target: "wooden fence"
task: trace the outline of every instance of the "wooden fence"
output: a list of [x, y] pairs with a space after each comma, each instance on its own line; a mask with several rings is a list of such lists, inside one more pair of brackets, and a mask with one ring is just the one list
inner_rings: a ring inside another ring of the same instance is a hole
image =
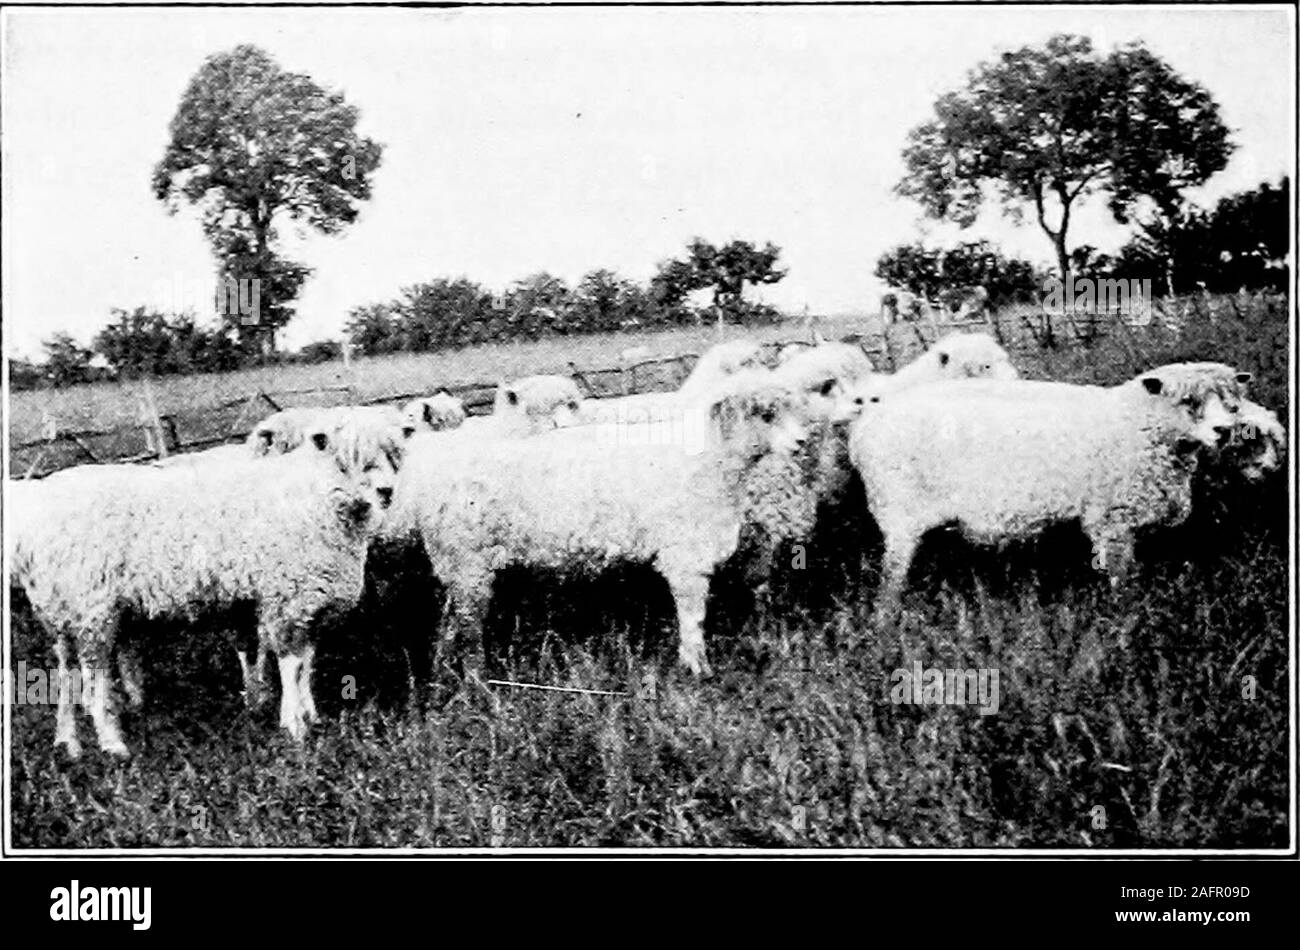
[[[357, 402], [352, 386], [342, 385], [280, 390], [258, 390], [241, 397], [185, 411], [159, 413], [146, 380], [140, 395], [139, 425], [112, 429], [65, 431], [47, 417], [42, 438], [10, 445], [9, 471], [13, 477], [41, 477], [75, 464], [146, 461], [244, 439], [259, 420], [272, 412], [295, 405], [399, 405], [443, 387], [462, 400], [471, 416], [491, 413], [497, 382], [478, 382], [389, 394]], [[1008, 351], [1091, 341], [1116, 332], [1126, 335], [1132, 347], [1139, 347], [1130, 322], [1116, 315], [1091, 315], [1086, 319], [1046, 317], [1042, 311], [1028, 309], [968, 320], [941, 322], [925, 319], [841, 338], [861, 347], [876, 367], [893, 371], [943, 334], [960, 330], [991, 332]], [[568, 371], [589, 398], [603, 398], [675, 389], [689, 373], [699, 354], [687, 354], [655, 358], [616, 367], [581, 369], [571, 363]], [[764, 343], [770, 350], [811, 344], [810, 336]]]

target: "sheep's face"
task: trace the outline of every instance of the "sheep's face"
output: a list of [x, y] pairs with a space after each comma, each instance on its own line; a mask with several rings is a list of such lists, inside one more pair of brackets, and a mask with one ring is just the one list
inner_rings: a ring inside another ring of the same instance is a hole
[[494, 411], [501, 419], [532, 433], [571, 426], [582, 422], [582, 397], [573, 380], [557, 376], [537, 376], [520, 380], [499, 390]]
[[443, 431], [459, 427], [465, 421], [466, 415], [462, 402], [445, 390], [441, 390], [432, 397], [416, 400], [408, 404], [403, 411], [403, 430], [408, 436], [416, 431]]
[[852, 396], [856, 388], [873, 375], [873, 369], [869, 360], [857, 347], [842, 343], [822, 343], [784, 358], [773, 376], [801, 395], [813, 417], [835, 423], [849, 422], [857, 416], [860, 405]]
[[308, 429], [318, 421], [316, 410], [300, 409], [280, 410], [260, 421], [249, 435], [247, 443], [254, 456], [280, 455], [293, 450], [303, 444]]
[[1256, 483], [1281, 468], [1285, 456], [1286, 444], [1286, 435], [1276, 414], [1249, 400], [1244, 400], [1241, 406], [1236, 426], [1222, 454], [1226, 462], [1248, 481]]
[[1008, 380], [1018, 379], [1019, 375], [1006, 351], [991, 338], [982, 333], [951, 337], [936, 344], [930, 351], [938, 379], [981, 378]]
[[1217, 452], [1227, 445], [1237, 428], [1239, 412], [1244, 398], [1244, 388], [1251, 378], [1249, 373], [1241, 373], [1221, 363], [1183, 363], [1163, 366], [1142, 375], [1138, 379], [1145, 392], [1172, 407], [1179, 421], [1187, 429], [1187, 438]]
[[797, 394], [783, 386], [769, 385], [757, 388], [730, 392], [719, 397], [710, 408], [710, 417], [717, 439], [727, 450], [751, 459], [770, 454], [793, 455], [803, 448], [810, 436], [809, 410]]
[[345, 417], [331, 424], [317, 424], [308, 432], [308, 440], [315, 452], [328, 456], [351, 488], [348, 509], [353, 518], [362, 519], [372, 512], [387, 509], [391, 504], [398, 474], [403, 461], [406, 436], [399, 423], [375, 424], [381, 417], [359, 419]]

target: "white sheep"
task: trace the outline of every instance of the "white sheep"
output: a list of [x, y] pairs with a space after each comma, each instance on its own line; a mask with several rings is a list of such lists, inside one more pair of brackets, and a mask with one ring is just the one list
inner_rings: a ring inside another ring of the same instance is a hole
[[1277, 415], [1263, 406], [1248, 399], [1243, 399], [1238, 407], [1236, 423], [1226, 442], [1208, 458], [1208, 474], [1212, 477], [1230, 473], [1240, 476], [1248, 482], [1258, 482], [1282, 467], [1287, 447], [1286, 433]]
[[259, 421], [251, 430], [245, 442], [251, 453], [258, 456], [283, 454], [302, 444], [304, 430], [314, 425], [323, 409], [317, 407], [299, 407], [276, 411]]
[[[87, 687], [85, 698], [103, 751], [126, 756], [107, 669], [114, 657], [118, 628], [126, 612], [148, 618], [171, 616], [188, 618], [248, 601], [257, 604], [259, 641], [279, 657], [282, 690], [280, 724], [297, 739], [316, 715], [310, 681], [313, 658], [312, 623], [353, 606], [361, 594], [365, 554], [378, 512], [389, 503], [404, 440], [398, 432], [382, 439], [363, 429], [344, 425], [308, 431], [306, 445], [281, 457], [168, 468], [123, 465], [88, 467], [37, 482], [11, 484], [10, 532], [13, 539], [13, 579], [22, 586], [38, 619], [53, 638], [60, 679], [55, 742], [75, 758], [80, 753], [69, 688], [71, 647], [75, 647]], [[137, 663], [129, 656], [122, 662], [124, 685], [134, 701], [142, 695]]]
[[246, 442], [231, 444], [224, 444], [198, 451], [173, 454], [165, 458], [155, 460], [148, 464], [158, 468], [171, 468], [204, 465], [220, 464], [224, 462], [258, 457]]
[[676, 392], [684, 396], [698, 395], [706, 392], [727, 377], [747, 369], [763, 366], [763, 348], [756, 340], [740, 339], [717, 344], [702, 353], [688, 376]]
[[[423, 451], [437, 456], [460, 444], [476, 445], [504, 440], [526, 439], [580, 422], [579, 390], [572, 379], [558, 376], [533, 376], [498, 386], [492, 415], [469, 418], [457, 427], [433, 431], [426, 428], [414, 434], [407, 445], [413, 451]], [[418, 590], [427, 580], [427, 562], [414, 523], [400, 517], [400, 499], [385, 516], [372, 543], [367, 560], [365, 606], [380, 605], [382, 614], [375, 620], [381, 628], [390, 621], [383, 605], [401, 601], [407, 592]]]
[[403, 416], [412, 431], [442, 431], [457, 428], [466, 421], [466, 413], [463, 403], [445, 389], [441, 389], [432, 396], [411, 401], [403, 408]]
[[755, 341], [743, 339], [717, 344], [702, 353], [691, 372], [677, 390], [635, 394], [627, 396], [585, 400], [581, 406], [580, 418], [583, 423], [622, 427], [652, 423], [662, 426], [684, 427], [694, 431], [702, 431], [697, 419], [688, 418], [708, 395], [731, 376], [764, 366], [762, 346]]
[[449, 628], [477, 640], [496, 571], [514, 564], [592, 572], [623, 562], [652, 563], [670, 585], [678, 610], [681, 661], [696, 674], [709, 672], [701, 629], [710, 573], [738, 548], [742, 524], [767, 520], [774, 535], [809, 530], [815, 503], [795, 504], [808, 491], [806, 474], [797, 461], [813, 420], [798, 395], [766, 374], [749, 386], [740, 381], [709, 399], [707, 445], [695, 454], [674, 443], [611, 444], [593, 427], [576, 427], [515, 441], [414, 440], [399, 482], [393, 522], [417, 527], [436, 575], [447, 587], [450, 605]]
[[582, 394], [572, 378], [556, 375], [533, 375], [499, 385], [495, 396], [492, 417], [471, 419], [462, 429], [477, 435], [490, 434], [495, 436], [514, 437], [578, 424], [582, 408]]
[[780, 354], [775, 372], [797, 388], [812, 395], [837, 398], [875, 376], [874, 367], [860, 347], [847, 343], [818, 339], [814, 345], [795, 349], [787, 349]]
[[1019, 378], [1018, 372], [1012, 364], [1008, 353], [987, 333], [957, 333], [947, 335], [934, 343], [919, 357], [893, 374], [877, 374], [871, 378], [867, 388], [874, 394], [899, 390], [925, 383], [949, 379], [980, 378], [1008, 380]]
[[415, 429], [394, 406], [375, 406], [302, 407], [277, 411], [258, 422], [253, 428], [246, 441], [253, 454], [259, 456], [284, 454], [304, 443], [307, 434], [319, 427], [330, 428], [345, 424], [380, 431], [396, 427], [409, 436]]
[[850, 454], [863, 479], [869, 507], [885, 538], [881, 603], [896, 607], [915, 550], [925, 531], [954, 522], [974, 541], [995, 542], [1032, 535], [1050, 523], [1078, 519], [1093, 545], [1097, 563], [1116, 582], [1129, 568], [1135, 528], [1179, 524], [1190, 512], [1197, 448], [1214, 450], [1230, 433], [1246, 376], [1220, 364], [1199, 363], [1163, 366], [1112, 388], [1037, 382], [977, 380], [939, 382], [890, 393], [868, 406], [851, 431]]

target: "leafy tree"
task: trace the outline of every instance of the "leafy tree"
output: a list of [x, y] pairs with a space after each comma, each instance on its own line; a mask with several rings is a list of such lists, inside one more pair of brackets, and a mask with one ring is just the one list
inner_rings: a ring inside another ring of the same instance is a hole
[[13, 391], [31, 390], [40, 388], [48, 382], [42, 365], [27, 360], [15, 359], [9, 359], [9, 378], [10, 386]]
[[97, 333], [93, 341], [93, 349], [122, 375], [129, 378], [144, 375], [159, 375], [178, 371], [177, 356], [173, 334], [163, 314], [137, 307], [133, 312], [114, 308], [112, 321]]
[[572, 300], [569, 289], [563, 280], [546, 272], [539, 272], [515, 283], [506, 293], [502, 301], [501, 325], [493, 328], [493, 338], [535, 338], [550, 333], [563, 333], [568, 331], [567, 312]]
[[1041, 293], [1043, 276], [1032, 263], [1004, 256], [986, 241], [963, 243], [951, 248], [928, 248], [919, 243], [895, 247], [879, 258], [874, 274], [892, 288], [908, 291], [927, 300], [950, 300], [977, 286], [984, 287], [991, 306], [1035, 300]]
[[399, 351], [402, 343], [399, 321], [395, 317], [392, 306], [388, 304], [375, 304], [355, 308], [350, 311], [345, 331], [353, 347], [362, 355], [374, 355]]
[[776, 266], [781, 250], [770, 242], [760, 248], [747, 241], [733, 241], [719, 247], [697, 236], [688, 246], [686, 260], [672, 260], [661, 264], [654, 282], [654, 291], [657, 297], [670, 306], [680, 306], [690, 292], [702, 289], [712, 289], [712, 306], [720, 322], [730, 315], [734, 321], [742, 322], [747, 310], [743, 296], [746, 285], [775, 284], [785, 277], [786, 271]]
[[695, 270], [689, 262], [675, 259], [670, 259], [659, 264], [655, 275], [651, 280], [649, 290], [650, 303], [659, 314], [666, 316], [671, 315], [673, 323], [683, 323], [692, 318], [691, 314], [686, 302], [690, 293], [697, 288]]
[[585, 275], [574, 290], [571, 311], [571, 324], [584, 332], [615, 331], [626, 327], [645, 325], [650, 315], [651, 303], [644, 291], [634, 283], [607, 269], [598, 269]]
[[121, 376], [134, 379], [143, 376], [232, 370], [242, 364], [240, 351], [223, 326], [210, 328], [198, 325], [189, 313], [169, 317], [141, 306], [132, 311], [113, 308], [113, 320], [95, 336], [92, 348]]
[[246, 362], [265, 355], [274, 348], [274, 334], [291, 320], [295, 312], [293, 303], [311, 272], [309, 267], [283, 258], [269, 248], [257, 251], [246, 234], [232, 232], [217, 237], [215, 243], [219, 262], [216, 304], [218, 318], [235, 333]]
[[696, 273], [699, 287], [712, 288], [714, 306], [720, 313], [739, 310], [746, 284], [775, 284], [785, 277], [786, 271], [775, 266], [781, 250], [770, 242], [759, 249], [749, 241], [733, 241], [719, 248], [697, 237], [688, 247], [689, 261]]
[[253, 323], [227, 311], [223, 317], [250, 349], [253, 337], [263, 353], [274, 349], [275, 333], [294, 315], [291, 305], [309, 271], [276, 255], [277, 225], [289, 220], [334, 235], [357, 218], [360, 203], [371, 196], [371, 177], [380, 162], [382, 146], [355, 133], [359, 112], [339, 94], [322, 89], [308, 76], [282, 70], [263, 50], [244, 44], [208, 58], [190, 82], [170, 126], [170, 142], [151, 179], [155, 196], [174, 212], [182, 200], [201, 208], [204, 230], [219, 262], [218, 277], [260, 281], [261, 311]]
[[1186, 208], [1174, 226], [1156, 212], [1141, 220], [1132, 239], [1105, 266], [1116, 276], [1126, 278], [1147, 278], [1156, 273], [1164, 273], [1167, 281], [1155, 287], [1156, 292], [1191, 291], [1200, 286], [1212, 292], [1234, 292], [1240, 288], [1284, 290], [1290, 282], [1286, 260], [1290, 246], [1289, 211], [1291, 204], [1289, 179], [1284, 177], [1276, 186], [1265, 182], [1255, 189], [1223, 198], [1213, 209]]
[[458, 345], [477, 328], [487, 326], [494, 314], [494, 299], [491, 293], [478, 284], [465, 278], [451, 280], [440, 278], [433, 281], [405, 288], [394, 308], [401, 349], [409, 351], [425, 351]]
[[1164, 212], [1176, 206], [1184, 189], [1201, 183], [1226, 165], [1231, 146], [1216, 103], [1202, 87], [1181, 77], [1139, 43], [1120, 48], [1104, 58], [1096, 54], [1087, 38], [1058, 34], [1043, 47], [1026, 47], [977, 66], [964, 89], [941, 96], [935, 106], [935, 117], [911, 131], [903, 156], [907, 172], [895, 191], [918, 201], [928, 215], [971, 225], [990, 190], [998, 198], [1004, 212], [1019, 221], [1026, 207], [1033, 208], [1038, 224], [1052, 243], [1062, 280], [1070, 273], [1068, 234], [1074, 202], [1091, 193], [1106, 193], [1111, 212], [1124, 221], [1141, 198], [1148, 199]]
[[300, 349], [295, 356], [295, 362], [307, 364], [316, 364], [341, 359], [342, 355], [342, 349], [339, 343], [333, 340], [322, 340], [307, 344]]
[[92, 351], [78, 344], [72, 336], [65, 332], [58, 332], [42, 343], [46, 355], [45, 366], [45, 374], [53, 387], [64, 387], [89, 381], [94, 375], [91, 365], [93, 355]]

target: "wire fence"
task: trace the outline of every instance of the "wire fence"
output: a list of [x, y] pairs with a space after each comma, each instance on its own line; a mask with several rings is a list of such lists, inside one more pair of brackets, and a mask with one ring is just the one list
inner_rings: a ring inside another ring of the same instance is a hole
[[[134, 425], [102, 428], [64, 429], [47, 414], [40, 438], [10, 444], [9, 471], [15, 477], [38, 478], [74, 465], [149, 461], [245, 439], [256, 423], [271, 413], [290, 406], [399, 405], [444, 389], [462, 400], [469, 415], [490, 414], [499, 380], [444, 385], [427, 382], [412, 390], [359, 398], [358, 387], [350, 383], [282, 389], [256, 388], [240, 396], [177, 411], [159, 412], [148, 381], [143, 381], [137, 393], [137, 421]], [[1137, 321], [1119, 313], [1048, 315], [1039, 307], [1013, 308], [958, 321], [925, 316], [910, 321], [884, 322], [874, 329], [839, 337], [842, 341], [858, 345], [878, 369], [894, 371], [947, 332], [976, 331], [991, 333], [1011, 354], [1088, 344], [1111, 337], [1130, 349], [1136, 363], [1144, 361], [1138, 329], [1181, 333], [1179, 307], [1170, 305]], [[581, 368], [570, 362], [569, 373], [588, 397], [596, 399], [675, 389], [689, 374], [700, 354], [692, 353], [646, 359], [625, 365]], [[810, 333], [763, 343], [771, 353], [792, 346], [812, 346]]]

